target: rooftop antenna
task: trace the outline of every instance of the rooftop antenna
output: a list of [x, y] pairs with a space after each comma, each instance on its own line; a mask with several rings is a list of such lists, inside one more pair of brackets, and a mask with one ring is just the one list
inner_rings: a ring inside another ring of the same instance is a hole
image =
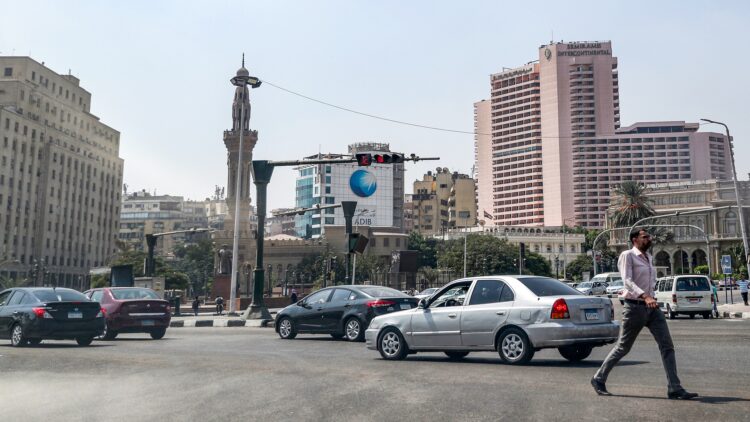
[[551, 30], [551, 39], [550, 44], [553, 44], [554, 42], [554, 30]]
[[242, 67], [245, 67], [245, 55], [243, 51], [242, 56]]

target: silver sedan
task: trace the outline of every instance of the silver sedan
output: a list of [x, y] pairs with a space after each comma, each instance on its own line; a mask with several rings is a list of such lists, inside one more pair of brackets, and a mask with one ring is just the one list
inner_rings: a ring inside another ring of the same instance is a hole
[[451, 359], [461, 359], [473, 351], [497, 351], [504, 362], [511, 364], [522, 364], [531, 360], [535, 352], [543, 348], [557, 348], [562, 356], [571, 361], [579, 361], [589, 356], [593, 348], [614, 342], [618, 337], [619, 323], [614, 320], [613, 306], [609, 298], [589, 297], [555, 279], [535, 276], [488, 276], [458, 280], [450, 283], [427, 299], [420, 300], [418, 308], [392, 313], [374, 318], [365, 333], [366, 344], [369, 349], [378, 350], [383, 358], [389, 360], [400, 360], [413, 353], [430, 351], [443, 352]]

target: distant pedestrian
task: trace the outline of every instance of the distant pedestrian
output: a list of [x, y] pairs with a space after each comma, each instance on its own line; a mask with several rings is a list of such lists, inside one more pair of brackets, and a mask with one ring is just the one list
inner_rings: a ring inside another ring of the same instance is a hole
[[739, 287], [740, 293], [744, 302], [745, 307], [746, 306], [750, 306], [748, 304], [748, 277], [747, 273], [744, 273], [740, 274], [740, 279], [737, 283]]
[[216, 313], [219, 315], [223, 315], [224, 305], [224, 299], [222, 296], [218, 296], [215, 300], [216, 308]]
[[718, 294], [718, 290], [716, 285], [717, 284], [712, 281], [711, 280], [711, 285], [713, 298], [712, 303], [713, 301], [713, 306], [712, 304], [713, 309], [714, 317], [717, 318], [719, 317], [718, 308], [718, 303], [719, 299]]
[[629, 238], [634, 247], [621, 253], [618, 262], [618, 268], [624, 283], [624, 307], [619, 338], [615, 345], [591, 380], [595, 392], [600, 395], [611, 395], [606, 388], [606, 383], [609, 373], [614, 367], [630, 350], [642, 328], [647, 327], [658, 344], [668, 382], [668, 398], [687, 400], [697, 397], [697, 394], [688, 392], [682, 387], [677, 374], [675, 353], [667, 322], [654, 297], [654, 291], [656, 284], [656, 273], [653, 263], [653, 258], [648, 252], [652, 242], [650, 234], [645, 229], [638, 229], [631, 232]]
[[198, 316], [198, 312], [200, 305], [200, 301], [197, 295], [195, 298], [193, 302], [192, 303], [192, 308], [195, 316]]
[[298, 298], [296, 289], [292, 289], [291, 291], [290, 300], [291, 304], [295, 304], [297, 302]]

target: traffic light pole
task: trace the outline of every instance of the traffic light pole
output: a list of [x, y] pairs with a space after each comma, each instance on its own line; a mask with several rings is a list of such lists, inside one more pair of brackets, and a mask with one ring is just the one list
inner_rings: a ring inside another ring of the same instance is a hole
[[264, 232], [267, 197], [267, 187], [273, 173], [274, 167], [269, 161], [263, 160], [253, 160], [252, 167], [253, 180], [256, 187], [257, 207], [257, 222], [258, 220], [256, 243], [256, 266], [254, 272], [254, 280], [252, 302], [248, 308], [244, 311], [242, 318], [246, 320], [249, 319], [272, 320], [271, 315], [264, 303], [263, 294], [264, 282], [265, 278], [263, 261], [264, 243]]
[[346, 240], [346, 259], [345, 263], [346, 267], [345, 274], [345, 284], [352, 284], [350, 277], [351, 251], [350, 242], [352, 231], [352, 222], [357, 203], [356, 201], [342, 201], [341, 204], [345, 220]]

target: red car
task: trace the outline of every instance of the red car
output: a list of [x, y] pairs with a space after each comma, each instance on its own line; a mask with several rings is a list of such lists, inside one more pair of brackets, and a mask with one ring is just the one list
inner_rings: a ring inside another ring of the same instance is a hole
[[163, 338], [170, 323], [171, 317], [171, 308], [166, 300], [161, 299], [152, 289], [137, 287], [111, 287], [94, 289], [84, 292], [92, 301], [99, 302], [105, 312], [106, 324], [105, 329], [100, 338], [107, 340], [112, 340], [120, 333], [149, 333], [153, 340]]

